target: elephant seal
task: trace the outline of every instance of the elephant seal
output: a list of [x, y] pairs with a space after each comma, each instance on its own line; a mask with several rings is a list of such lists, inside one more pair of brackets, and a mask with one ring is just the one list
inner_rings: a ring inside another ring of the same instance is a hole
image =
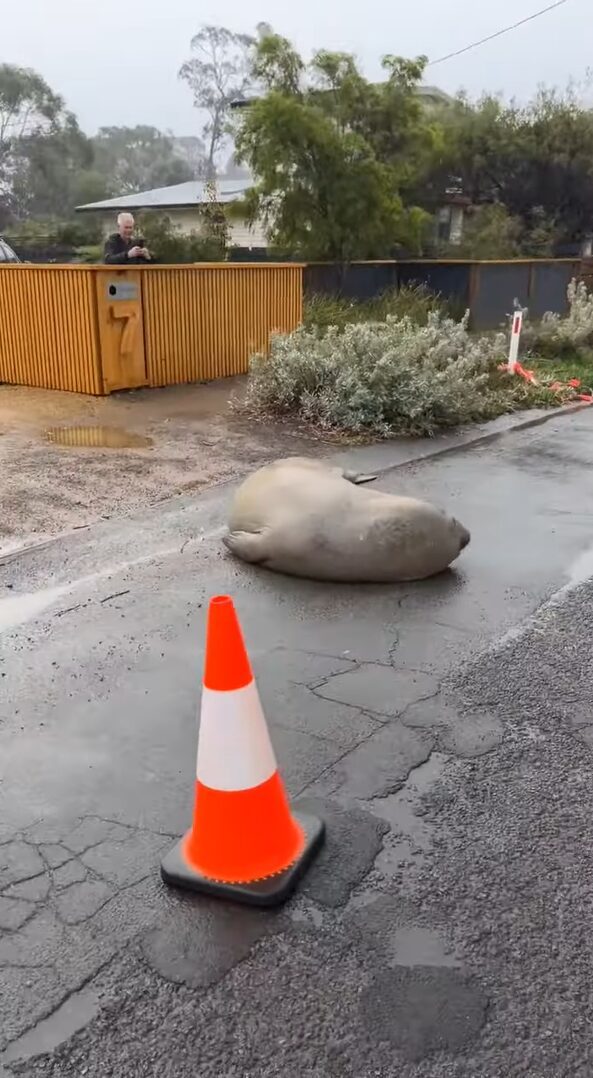
[[260, 469], [245, 480], [235, 495], [230, 514], [228, 534], [222, 540], [231, 553], [247, 562], [261, 565], [273, 571], [306, 578], [339, 582], [400, 582], [424, 579], [445, 570], [470, 541], [470, 534], [462, 524], [430, 504], [411, 498], [397, 496], [360, 486], [376, 477], [359, 475], [312, 459], [295, 457], [278, 460]]

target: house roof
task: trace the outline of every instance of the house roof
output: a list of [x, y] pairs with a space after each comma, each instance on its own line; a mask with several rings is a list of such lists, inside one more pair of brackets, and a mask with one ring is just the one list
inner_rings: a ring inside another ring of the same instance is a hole
[[[88, 204], [77, 207], [77, 212], [98, 211], [120, 212], [126, 210], [192, 208], [207, 202], [206, 184], [201, 181], [188, 181], [180, 184], [124, 195], [114, 198]], [[239, 200], [253, 184], [253, 180], [249, 177], [227, 180], [216, 180], [217, 203], [228, 203]]]
[[444, 104], [451, 104], [455, 101], [453, 97], [438, 87], [423, 84], [416, 87], [416, 93], [420, 97], [427, 101], [436, 102]]

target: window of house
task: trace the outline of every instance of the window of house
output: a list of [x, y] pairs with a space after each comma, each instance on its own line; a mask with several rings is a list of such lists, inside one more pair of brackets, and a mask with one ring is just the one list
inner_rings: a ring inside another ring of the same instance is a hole
[[438, 211], [437, 220], [437, 236], [439, 240], [445, 241], [449, 241], [451, 232], [452, 212], [452, 206], [444, 206]]

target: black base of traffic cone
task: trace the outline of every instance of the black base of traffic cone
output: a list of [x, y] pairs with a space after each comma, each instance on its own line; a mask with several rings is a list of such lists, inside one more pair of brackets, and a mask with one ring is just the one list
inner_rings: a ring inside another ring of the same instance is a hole
[[274, 876], [248, 883], [233, 884], [216, 881], [203, 876], [186, 863], [182, 850], [184, 840], [180, 841], [164, 858], [161, 864], [162, 880], [169, 885], [252, 906], [269, 907], [280, 905], [288, 899], [324, 841], [325, 826], [322, 820], [314, 816], [296, 811], [293, 815], [305, 832], [305, 846], [298, 860], [282, 872]]

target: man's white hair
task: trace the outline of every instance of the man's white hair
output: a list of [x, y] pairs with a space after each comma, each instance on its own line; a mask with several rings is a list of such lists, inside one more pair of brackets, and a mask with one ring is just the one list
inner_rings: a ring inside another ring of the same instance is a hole
[[118, 215], [117, 222], [118, 226], [122, 225], [129, 221], [134, 222], [134, 216], [129, 212], [123, 212]]

